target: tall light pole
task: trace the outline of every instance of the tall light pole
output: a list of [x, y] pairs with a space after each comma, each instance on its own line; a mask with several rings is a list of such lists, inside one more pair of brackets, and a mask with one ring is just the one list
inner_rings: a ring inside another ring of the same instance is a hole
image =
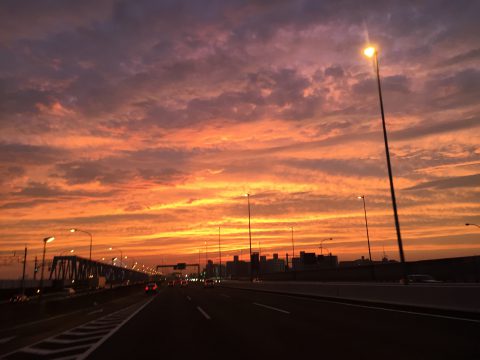
[[368, 245], [369, 257], [370, 263], [372, 263], [371, 250], [370, 244], [368, 227], [367, 216], [365, 200], [365, 196], [363, 195], [357, 197], [358, 199], [362, 199], [363, 200], [363, 204], [365, 221], [366, 230], [367, 240]]
[[294, 270], [294, 260], [293, 260], [295, 255], [294, 238], [293, 232], [294, 234], [293, 225], [291, 228], [291, 234], [292, 250], [292, 270]]
[[405, 260], [402, 241], [398, 216], [396, 200], [394, 188], [390, 157], [387, 134], [384, 111], [379, 69], [378, 52], [375, 47], [369, 46], [364, 51], [364, 55], [369, 58], [373, 58], [376, 72], [378, 90], [381, 114], [385, 147], [386, 156], [387, 164], [390, 186], [392, 203], [394, 215], [395, 224], [396, 228], [397, 239], [399, 250], [400, 260], [403, 266], [403, 269], [406, 276]]
[[207, 271], [208, 260], [208, 256], [207, 241], [205, 241], [205, 263], [206, 269]]
[[89, 278], [91, 275], [91, 265], [92, 253], [93, 237], [91, 233], [87, 231], [76, 228], [71, 228], [70, 231], [72, 233], [77, 232], [81, 232], [87, 234], [90, 238], [89, 255], [89, 259], [88, 274], [87, 274]]
[[91, 262], [92, 254], [93, 237], [92, 234], [90, 232], [86, 231], [76, 228], [72, 228], [71, 227], [70, 232], [74, 233], [75, 232], [81, 232], [86, 234], [89, 235], [90, 239], [89, 254], [89, 259]]
[[249, 244], [250, 264], [250, 276], [252, 282], [253, 280], [253, 266], [252, 257], [251, 230], [251, 219], [250, 200], [250, 195], [251, 194], [247, 193], [244, 195], [247, 197], [248, 211], [248, 220], [249, 240]]
[[321, 255], [323, 255], [323, 242], [326, 241], [330, 241], [334, 239], [331, 237], [329, 238], [327, 238], [320, 240], [320, 245]]
[[221, 249], [221, 229], [219, 225], [218, 230], [218, 242], [219, 260], [219, 274], [220, 280], [222, 277], [222, 266]]
[[43, 286], [44, 272], [45, 262], [46, 248], [46, 244], [51, 242], [55, 240], [55, 237], [53, 236], [48, 236], [50, 237], [45, 237], [43, 240], [43, 247], [42, 266], [41, 272], [40, 287], [40, 297], [42, 296], [43, 292]]

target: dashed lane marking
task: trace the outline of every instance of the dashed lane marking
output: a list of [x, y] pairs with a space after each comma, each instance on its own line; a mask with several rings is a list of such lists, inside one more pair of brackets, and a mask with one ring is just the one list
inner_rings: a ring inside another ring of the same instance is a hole
[[201, 307], [197, 306], [198, 311], [208, 320], [211, 320], [211, 318]]
[[253, 304], [257, 306], [258, 306], [272, 310], [287, 314], [290, 314], [290, 312], [285, 310], [274, 307], [267, 305], [259, 303], [254, 302]]

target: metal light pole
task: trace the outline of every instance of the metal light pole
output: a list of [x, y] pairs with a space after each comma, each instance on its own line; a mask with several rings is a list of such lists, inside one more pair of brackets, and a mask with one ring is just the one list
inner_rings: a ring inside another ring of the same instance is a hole
[[[113, 287], [113, 281], [114, 273], [114, 269], [112, 268], [111, 274], [110, 285], [111, 290]], [[117, 257], [112, 257], [111, 262], [112, 260], [112, 267], [114, 266], [114, 263], [117, 259]]]
[[74, 233], [75, 232], [81, 232], [86, 234], [89, 235], [90, 239], [89, 254], [89, 260], [88, 273], [88, 277], [90, 277], [91, 273], [91, 267], [92, 253], [93, 237], [91, 233], [87, 231], [76, 228], [72, 228], [71, 227], [70, 232]]
[[397, 239], [399, 250], [400, 260], [403, 266], [404, 271], [406, 276], [405, 260], [402, 241], [398, 216], [396, 200], [394, 188], [390, 157], [387, 134], [384, 111], [383, 101], [381, 87], [379, 68], [378, 54], [377, 50], [373, 47], [368, 47], [364, 50], [364, 54], [368, 57], [374, 59], [374, 63], [376, 72], [377, 82], [379, 98], [381, 114], [384, 139], [386, 156], [387, 164], [390, 186], [392, 203], [394, 215], [395, 224], [396, 228]]
[[46, 248], [46, 244], [55, 240], [55, 237], [54, 236], [50, 236], [43, 239], [43, 247], [42, 266], [41, 272], [40, 287], [40, 297], [42, 296], [43, 292], [43, 286], [44, 272], [45, 262]]
[[21, 289], [21, 294], [24, 295], [25, 293], [25, 274], [26, 270], [27, 254], [27, 246], [25, 246], [24, 251], [23, 268], [22, 276]]
[[221, 229], [219, 225], [218, 230], [218, 242], [219, 260], [219, 276], [221, 280], [222, 274], [222, 266], [221, 249]]
[[320, 240], [320, 245], [321, 255], [323, 255], [323, 242], [326, 241], [330, 241], [334, 239], [331, 237], [329, 238], [327, 238]]
[[248, 220], [249, 240], [249, 244], [250, 264], [250, 276], [252, 282], [253, 280], [253, 271], [252, 252], [251, 233], [251, 217], [250, 202], [249, 197], [250, 199], [250, 194], [248, 193], [244, 195], [247, 197], [248, 211]]
[[293, 234], [294, 230], [293, 229], [293, 225], [291, 228], [291, 234], [292, 250], [292, 270], [294, 270], [294, 262], [293, 260], [295, 255], [294, 238]]
[[205, 270], [206, 268], [205, 272], [207, 273], [208, 257], [207, 241], [205, 241]]
[[364, 213], [366, 230], [367, 240], [368, 245], [369, 257], [370, 263], [372, 263], [371, 250], [370, 244], [368, 227], [367, 216], [365, 200], [365, 196], [363, 195], [359, 196], [358, 195], [358, 199], [362, 199], [363, 201]]

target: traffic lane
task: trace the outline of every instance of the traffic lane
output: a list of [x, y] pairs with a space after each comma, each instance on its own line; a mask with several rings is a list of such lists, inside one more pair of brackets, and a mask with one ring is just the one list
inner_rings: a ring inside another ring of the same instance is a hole
[[[299, 297], [249, 291], [227, 288], [222, 288], [232, 299], [237, 298], [247, 302], [262, 304], [289, 312], [298, 331], [295, 337], [301, 338], [308, 335], [302, 330], [312, 328], [312, 324], [317, 326], [316, 332], [323, 340], [330, 344], [339, 344], [341, 339], [348, 340], [345, 344], [352, 350], [361, 352], [366, 345], [370, 345], [369, 353], [379, 356], [391, 356], [390, 351], [395, 347], [395, 358], [413, 358], [424, 359], [433, 357], [438, 358], [480, 358], [480, 347], [477, 340], [480, 329], [480, 324], [476, 322], [429, 316], [393, 311], [388, 311], [372, 308]], [[288, 341], [289, 337], [280, 332], [277, 335], [280, 340]], [[399, 348], [399, 343], [404, 345]]]
[[[476, 352], [471, 349], [472, 333], [463, 344], [454, 339], [444, 350], [438, 341], [447, 342], [444, 337], [432, 339], [433, 324], [419, 334], [413, 319], [396, 318], [383, 312], [360, 308], [348, 309], [343, 305], [308, 302], [304, 299], [221, 288], [207, 289], [190, 287], [165, 289], [155, 300], [121, 329], [92, 355], [99, 359], [115, 355], [138, 358], [157, 354], [179, 356], [210, 356], [215, 358], [232, 354], [236, 356], [246, 356], [254, 354], [254, 358], [291, 355], [306, 356], [315, 353], [336, 357], [377, 358], [387, 356], [394, 359], [476, 358]], [[207, 319], [199, 308], [209, 315]]]
[[264, 313], [264, 320], [259, 324], [257, 311], [250, 302], [239, 298], [232, 297], [219, 288], [204, 288], [200, 286], [191, 286], [177, 290], [193, 304], [204, 310], [209, 316], [211, 320], [204, 324], [204, 329], [212, 334], [207, 343], [211, 349], [208, 353], [213, 356], [234, 350], [235, 356], [253, 356], [260, 357], [281, 356], [288, 352], [290, 345], [283, 343], [279, 343], [273, 332], [269, 328], [283, 320], [273, 313]]
[[216, 345], [211, 340], [212, 328], [209, 321], [198, 310], [194, 303], [190, 302], [177, 288], [162, 288], [152, 302], [121, 328], [110, 338], [90, 355], [87, 359], [103, 359], [116, 357], [137, 359], [146, 357], [189, 356], [196, 356], [200, 353], [206, 351], [210, 354], [216, 349], [210, 347]]
[[138, 292], [127, 296], [122, 296], [115, 300], [100, 304], [96, 306], [92, 306], [72, 312], [48, 318], [21, 324], [5, 329], [0, 329], [0, 355], [5, 354], [28, 345], [35, 343], [95, 319], [129, 306], [142, 300], [146, 296], [139, 290]]

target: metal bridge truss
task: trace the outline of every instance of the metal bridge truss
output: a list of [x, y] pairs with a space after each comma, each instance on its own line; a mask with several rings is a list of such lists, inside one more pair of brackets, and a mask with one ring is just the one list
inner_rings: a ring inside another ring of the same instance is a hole
[[50, 272], [50, 280], [67, 280], [77, 282], [87, 281], [90, 278], [94, 278], [104, 276], [109, 283], [129, 281], [132, 282], [144, 281], [148, 279], [148, 275], [142, 272], [126, 268], [122, 268], [117, 266], [76, 256], [55, 256], [53, 260]]

